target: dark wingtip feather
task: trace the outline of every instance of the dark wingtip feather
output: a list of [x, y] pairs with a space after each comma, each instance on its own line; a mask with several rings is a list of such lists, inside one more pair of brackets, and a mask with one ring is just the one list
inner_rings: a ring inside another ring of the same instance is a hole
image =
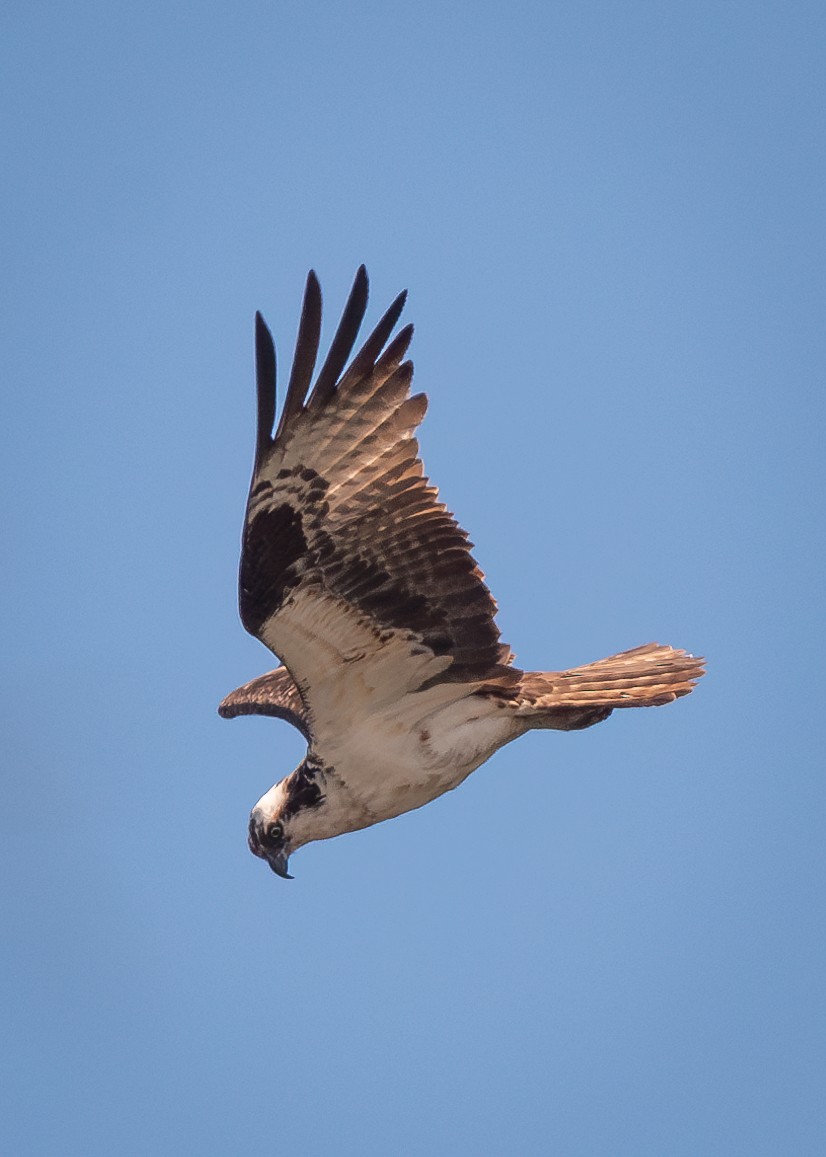
[[256, 463], [271, 444], [275, 415], [276, 393], [276, 363], [274, 343], [270, 332], [260, 312], [256, 311], [255, 322], [256, 383], [257, 391], [257, 418]]
[[352, 288], [327, 356], [319, 374], [310, 399], [311, 404], [323, 403], [333, 392], [353, 347], [366, 311], [369, 294], [369, 281], [365, 265], [361, 264], [357, 271]]
[[322, 303], [321, 288], [315, 272], [310, 269], [307, 278], [292, 368], [284, 404], [275, 437], [276, 441], [290, 419], [301, 410], [313, 375], [320, 340]]
[[387, 310], [354, 359], [348, 373], [359, 376], [370, 371], [378, 358], [399, 318], [406, 302], [408, 292], [404, 290], [396, 298]]
[[400, 363], [410, 344], [414, 333], [414, 327], [411, 322], [401, 330], [384, 352], [376, 363], [377, 371], [383, 372], [396, 364]]

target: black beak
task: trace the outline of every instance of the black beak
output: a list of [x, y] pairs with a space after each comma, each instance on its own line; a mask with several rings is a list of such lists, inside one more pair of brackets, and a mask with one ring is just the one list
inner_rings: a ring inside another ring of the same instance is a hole
[[288, 873], [288, 855], [284, 852], [277, 853], [267, 853], [267, 861], [273, 872], [282, 878], [287, 879], [295, 878]]

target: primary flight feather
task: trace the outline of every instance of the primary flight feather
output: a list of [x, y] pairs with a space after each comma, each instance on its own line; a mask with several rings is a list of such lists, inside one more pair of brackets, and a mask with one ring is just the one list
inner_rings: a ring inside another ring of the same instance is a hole
[[703, 672], [702, 661], [682, 651], [652, 643], [566, 672], [526, 672], [517, 668], [495, 625], [496, 604], [470, 551], [471, 544], [424, 475], [415, 434], [427, 408], [424, 394], [410, 395], [413, 367], [405, 357], [414, 330], [408, 325], [390, 340], [406, 299], [398, 296], [348, 366], [367, 306], [368, 278], [361, 266], [326, 358], [313, 383], [321, 330], [321, 290], [314, 272], [308, 275], [290, 379], [276, 429], [276, 350], [260, 313], [256, 315], [257, 432], [254, 468], [244, 525], [239, 583], [240, 614], [245, 628], [274, 652], [284, 665], [233, 691], [218, 707], [223, 716], [271, 714], [295, 724], [308, 741], [308, 753], [298, 768], [268, 791], [251, 811], [249, 848], [286, 878], [289, 854], [306, 843], [362, 828], [421, 806], [458, 785], [500, 747], [533, 728], [576, 730], [604, 720], [614, 708], [662, 705], [689, 693]]

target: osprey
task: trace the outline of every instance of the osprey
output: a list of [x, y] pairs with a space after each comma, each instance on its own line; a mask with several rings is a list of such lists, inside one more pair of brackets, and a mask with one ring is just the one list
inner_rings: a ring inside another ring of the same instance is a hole
[[321, 329], [321, 290], [314, 271], [308, 275], [290, 380], [276, 430], [275, 353], [272, 337], [260, 314], [256, 314], [257, 432], [254, 466], [244, 525], [239, 583], [240, 614], [244, 627], [279, 657], [283, 665], [232, 692], [219, 706], [220, 715], [269, 714], [294, 724], [308, 741], [308, 753], [297, 769], [270, 789], [251, 810], [249, 848], [286, 879], [289, 854], [306, 843], [360, 829], [424, 805], [459, 784], [499, 748], [533, 728], [573, 731], [605, 720], [615, 708], [663, 705], [689, 693], [703, 672], [702, 661], [683, 651], [651, 643], [569, 671], [529, 672], [517, 668], [495, 625], [496, 604], [472, 555], [468, 539], [425, 476], [415, 433], [426, 411], [426, 396], [410, 394], [413, 366], [405, 357], [414, 329], [409, 324], [388, 344], [407, 296], [399, 294], [348, 366], [368, 300], [368, 278], [360, 267], [324, 364], [312, 385]]

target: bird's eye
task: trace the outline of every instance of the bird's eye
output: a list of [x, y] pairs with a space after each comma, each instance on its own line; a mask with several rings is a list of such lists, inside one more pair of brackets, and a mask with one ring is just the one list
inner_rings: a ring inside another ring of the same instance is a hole
[[268, 840], [273, 843], [279, 842], [283, 837], [284, 832], [283, 825], [279, 822], [275, 822], [268, 827], [267, 832]]

